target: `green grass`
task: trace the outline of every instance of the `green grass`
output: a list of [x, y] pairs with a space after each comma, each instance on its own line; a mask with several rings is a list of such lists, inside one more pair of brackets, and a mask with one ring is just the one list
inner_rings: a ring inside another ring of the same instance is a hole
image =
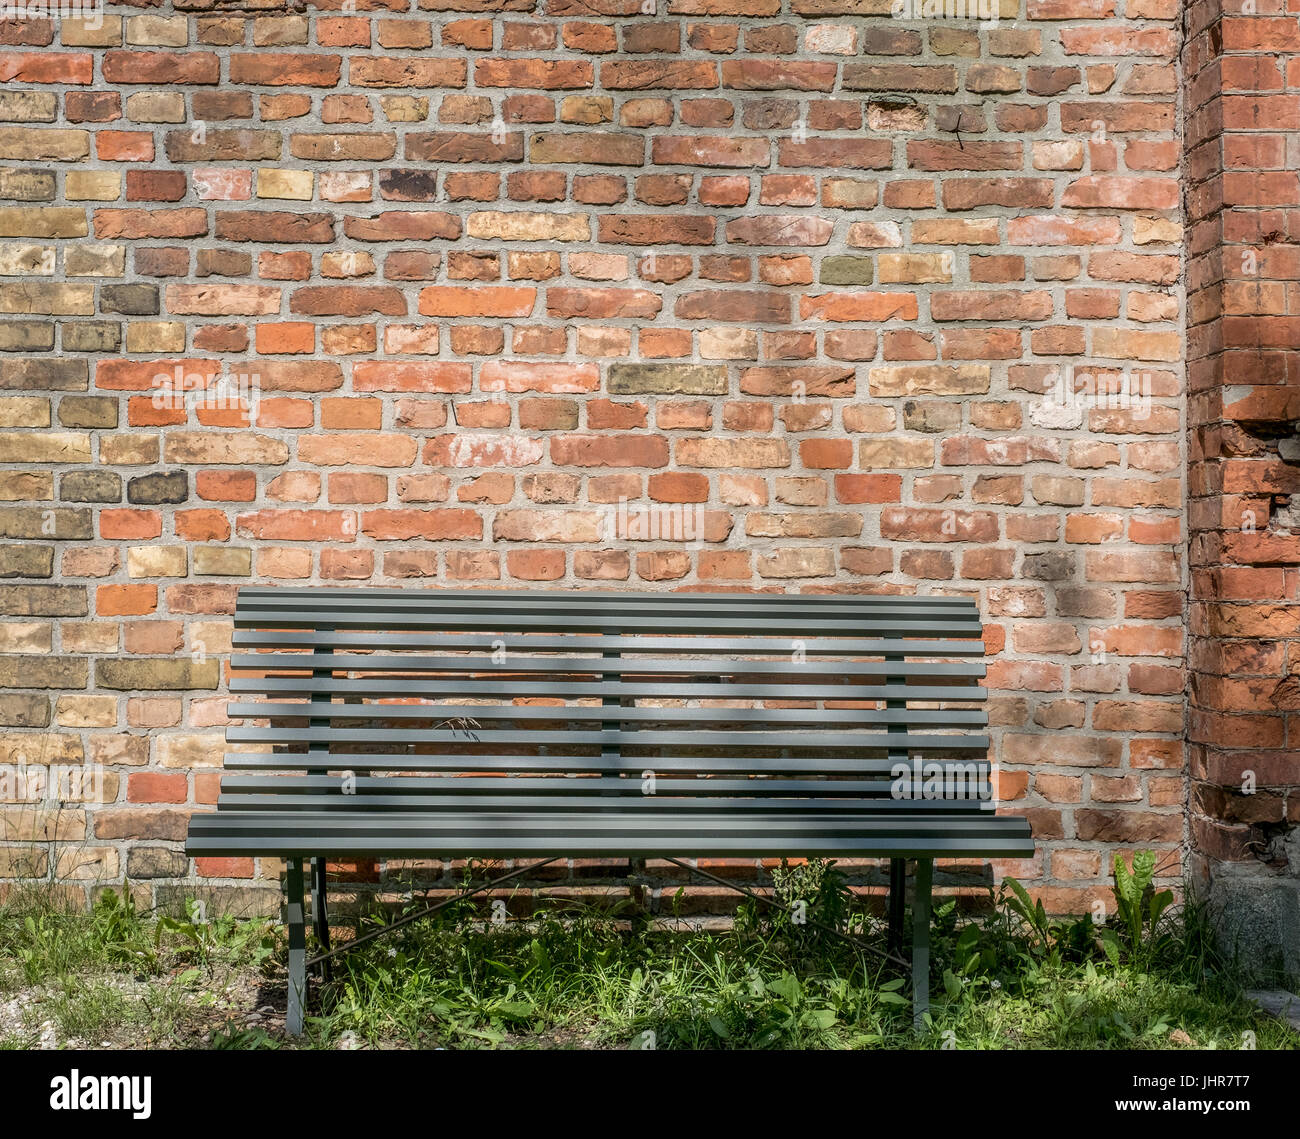
[[37, 884], [11, 894], [0, 905], [0, 1049], [35, 1047], [53, 1026], [55, 1041], [94, 1047], [106, 1042], [116, 1046], [193, 1046], [195, 1029], [220, 1002], [218, 994], [234, 986], [247, 988], [250, 979], [260, 979], [273, 967], [278, 933], [268, 923], [225, 918], [209, 923], [139, 914], [129, 889], [103, 892], [90, 912], [70, 906], [63, 897]]
[[[98, 1043], [115, 1034], [136, 1016], [138, 1009], [128, 1001], [119, 988], [103, 980], [64, 975], [40, 1011], [52, 1018], [61, 1038], [73, 1038], [90, 1043]], [[29, 1017], [29, 1023], [36, 1018]]]
[[12, 893], [0, 907], [0, 993], [12, 988], [20, 981], [33, 985], [90, 969], [157, 970], [156, 954], [142, 920], [133, 907], [129, 893], [105, 892], [90, 913], [71, 908], [64, 900], [36, 886]]
[[[616, 913], [579, 909], [549, 911], [530, 921], [492, 925], [465, 903], [395, 931], [339, 960], [332, 984], [315, 985], [306, 1037], [294, 1042], [283, 1037], [284, 939], [278, 927], [255, 921], [175, 919], [138, 914], [123, 895], [107, 894], [91, 913], [71, 912], [35, 892], [0, 905], [0, 1005], [21, 1001], [22, 1015], [0, 1020], [0, 1047], [32, 1047], [52, 1023], [57, 1041], [122, 1046], [294, 1047], [733, 1048], [1239, 1048], [1251, 1038], [1258, 1048], [1300, 1048], [1300, 1037], [1247, 1002], [1236, 970], [1217, 954], [1200, 908], [1166, 909], [1138, 890], [1137, 924], [1110, 931], [1079, 921], [1050, 920], [1010, 883], [977, 920], [962, 919], [949, 902], [935, 916], [932, 1015], [920, 1037], [912, 1032], [910, 994], [903, 971], [868, 948], [885, 944], [877, 922], [863, 913], [832, 867], [815, 864], [777, 876], [782, 909], [743, 907], [734, 929], [716, 932], [646, 925]], [[809, 918], [851, 933], [859, 942], [796, 923], [786, 902], [806, 898]], [[268, 1002], [278, 1006], [276, 1015], [257, 1014]]]
[[1191, 950], [1198, 937], [1171, 930], [1160, 965], [1146, 970], [1111, 962], [1100, 948], [1076, 960], [1029, 941], [982, 934], [992, 945], [972, 968], [963, 969], [958, 927], [951, 910], [940, 915], [931, 1024], [919, 1038], [912, 1033], [910, 993], [899, 971], [839, 940], [766, 927], [750, 933], [628, 933], [602, 918], [550, 916], [521, 929], [409, 927], [344, 959], [346, 972], [326, 990], [326, 1012], [309, 1023], [313, 1043], [326, 1046], [348, 1031], [366, 1045], [395, 1041], [405, 1046], [550, 1045], [679, 1048], [1160, 1048], [1186, 1046], [1178, 1029], [1197, 1047], [1238, 1048], [1253, 1034], [1259, 1048], [1296, 1047], [1300, 1040], [1281, 1023], [1258, 1014], [1229, 973], [1217, 973]]

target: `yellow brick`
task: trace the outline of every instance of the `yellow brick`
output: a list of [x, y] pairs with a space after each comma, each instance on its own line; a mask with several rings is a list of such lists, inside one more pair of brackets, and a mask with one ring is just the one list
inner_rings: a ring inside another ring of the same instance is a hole
[[256, 17], [253, 22], [253, 43], [258, 47], [306, 44], [308, 39], [309, 27], [307, 20], [303, 17], [297, 15], [281, 17]]
[[[63, 808], [49, 809], [27, 807], [0, 810], [0, 837], [9, 842], [51, 841], [67, 841], [84, 839], [86, 832], [85, 812]], [[60, 877], [69, 877], [61, 872]]]
[[18, 284], [0, 284], [0, 313], [43, 315], [94, 315], [94, 285], [75, 285], [46, 282], [26, 281]]
[[470, 214], [466, 223], [468, 237], [485, 240], [526, 241], [589, 241], [592, 229], [590, 218], [584, 214], [546, 213], [539, 211], [484, 211]]
[[89, 132], [85, 130], [50, 128], [12, 127], [0, 127], [0, 159], [72, 161], [87, 158], [90, 152]]
[[894, 440], [862, 440], [859, 445], [860, 468], [865, 471], [876, 470], [891, 470], [905, 468], [931, 468], [934, 464], [934, 444], [929, 440], [898, 439]]
[[938, 365], [925, 364], [872, 367], [869, 372], [869, 391], [872, 396], [880, 398], [927, 395], [966, 395], [985, 394], [990, 390], [991, 368], [986, 364]]
[[78, 763], [83, 761], [85, 753], [80, 737], [70, 733], [9, 733], [0, 737], [0, 764], [15, 765], [40, 765]]
[[700, 329], [700, 337], [699, 342], [701, 359], [724, 360], [730, 359], [749, 360], [757, 359], [758, 349], [758, 339], [756, 331], [745, 329], [719, 328]]
[[0, 276], [52, 276], [55, 270], [55, 250], [53, 246], [48, 246], [29, 244], [7, 244], [0, 247]]
[[60, 30], [61, 43], [66, 46], [101, 47], [121, 45], [122, 17], [107, 15], [101, 11], [82, 17], [63, 16], [57, 23]]
[[878, 257], [879, 282], [884, 283], [951, 283], [954, 260], [952, 253], [926, 254], [881, 253]]
[[165, 16], [146, 14], [127, 18], [126, 26], [126, 38], [128, 43], [133, 45], [179, 47], [186, 46], [188, 37], [188, 19], [185, 15]]
[[127, 324], [126, 349], [129, 353], [184, 352], [186, 340], [185, 326], [178, 322], [152, 321], [144, 321]]
[[260, 169], [257, 174], [257, 197], [262, 198], [305, 200], [311, 200], [313, 191], [313, 174], [309, 171], [274, 169]]
[[88, 881], [112, 881], [120, 876], [120, 860], [118, 851], [111, 847], [79, 847], [62, 851], [56, 857], [55, 876], [60, 879]]
[[2, 397], [0, 401], [0, 425], [7, 427], [31, 427], [42, 428], [49, 427], [51, 423], [50, 404], [48, 399], [37, 397]]
[[65, 272], [67, 276], [124, 277], [125, 272], [125, 245], [75, 245], [69, 247], [65, 254]]
[[0, 452], [10, 463], [45, 463], [88, 462], [91, 458], [90, 435], [78, 432], [48, 432], [40, 435], [20, 433], [0, 433]]
[[36, 622], [9, 622], [0, 624], [0, 653], [37, 653], [46, 654], [52, 651], [52, 624]]
[[142, 91], [129, 94], [126, 103], [127, 116], [130, 121], [149, 123], [177, 123], [184, 122], [186, 117], [185, 112], [184, 95], [174, 92]]
[[11, 237], [69, 238], [87, 236], [88, 228], [85, 209], [74, 207], [0, 207], [0, 236]]
[[113, 653], [118, 650], [120, 626], [117, 622], [95, 622], [64, 622], [60, 628], [63, 651], [73, 653]]
[[1182, 229], [1178, 222], [1168, 219], [1139, 216], [1135, 216], [1133, 227], [1133, 239], [1135, 244], [1164, 243], [1175, 243], [1182, 241]]
[[109, 695], [65, 694], [58, 697], [56, 704], [56, 719], [60, 727], [113, 727], [117, 722], [117, 697]]
[[121, 192], [121, 172], [113, 170], [81, 170], [67, 172], [65, 183], [65, 198], [70, 201], [110, 201], [118, 199]]
[[244, 547], [233, 547], [202, 545], [195, 545], [194, 550], [194, 572], [199, 575], [228, 576], [249, 576], [251, 572], [251, 549]]
[[18, 471], [0, 472], [0, 501], [47, 501], [53, 499], [53, 475], [48, 472]]
[[[189, 626], [190, 646], [202, 653], [211, 654], [227, 655], [232, 651], [233, 622], [228, 618], [220, 621], [196, 621]], [[196, 553], [199, 549], [231, 549], [229, 547], [195, 546]]]
[[[44, 850], [30, 847], [0, 847], [0, 878], [35, 878], [44, 879], [48, 873], [48, 855]], [[80, 888], [76, 888], [76, 894], [69, 896], [70, 904], [80, 909], [84, 905], [84, 898], [80, 897]], [[55, 887], [61, 895], [70, 888], [64, 887]]]
[[53, 122], [57, 116], [58, 101], [57, 95], [52, 92], [30, 91], [0, 91], [0, 114], [6, 122]]
[[225, 746], [221, 735], [186, 734], [160, 736], [156, 746], [159, 766], [167, 769], [206, 767], [218, 767], [222, 765]]
[[139, 546], [129, 548], [127, 552], [128, 577], [136, 578], [175, 577], [186, 577], [188, 562], [186, 548], [182, 546]]
[[160, 443], [158, 435], [105, 435], [100, 438], [100, 463], [106, 465], [141, 465], [158, 463], [160, 454]]
[[389, 122], [414, 122], [427, 120], [429, 109], [429, 98], [421, 96], [381, 96], [380, 101], [383, 112]]
[[324, 253], [321, 258], [320, 273], [322, 277], [333, 278], [349, 278], [371, 276], [377, 271], [372, 255], [365, 251], [348, 251]]

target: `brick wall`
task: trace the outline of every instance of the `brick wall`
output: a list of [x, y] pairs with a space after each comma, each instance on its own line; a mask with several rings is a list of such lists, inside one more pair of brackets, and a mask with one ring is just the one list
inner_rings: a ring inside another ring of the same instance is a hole
[[[0, 581], [3, 759], [103, 763], [109, 803], [90, 811], [3, 807], [0, 876], [53, 873], [80, 888], [123, 877], [164, 892], [182, 878], [256, 891], [278, 868], [231, 859], [188, 866], [178, 850], [188, 813], [214, 803], [225, 702], [220, 687], [235, 589], [244, 582], [974, 593], [987, 619], [1001, 797], [1032, 817], [1039, 844], [1033, 863], [999, 866], [1035, 883], [1055, 910], [1081, 909], [1105, 888], [1110, 850], [1154, 845], [1177, 879], [1184, 836], [1184, 412], [1179, 7], [1165, 0], [1004, 0], [999, 21], [895, 18], [876, 0], [540, 0], [383, 0], [262, 14], [198, 0], [185, 5], [111, 9], [101, 22], [21, 20], [0, 24], [0, 388]], [[634, 525], [652, 505], [669, 530], [647, 538]]]
[[1196, 855], [1192, 868], [1253, 960], [1273, 960], [1280, 946], [1290, 972], [1300, 974], [1300, 701], [1300, 518], [1292, 499], [1300, 487], [1300, 366], [1300, 173], [1300, 22], [1274, 5], [1262, 5], [1252, 14], [1209, 0], [1188, 8], [1184, 60], [1187, 93], [1188, 320], [1190, 595], [1189, 698], [1190, 824]]

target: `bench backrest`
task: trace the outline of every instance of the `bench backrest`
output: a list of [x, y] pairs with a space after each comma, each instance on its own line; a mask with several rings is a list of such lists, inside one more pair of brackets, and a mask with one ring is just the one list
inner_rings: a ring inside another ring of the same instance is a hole
[[427, 794], [432, 776], [443, 793], [602, 795], [644, 800], [660, 795], [706, 802], [711, 797], [840, 802], [847, 809], [991, 810], [980, 619], [975, 604], [966, 598], [828, 595], [474, 591], [244, 587], [237, 598], [229, 716], [246, 723], [228, 727], [227, 769], [259, 772], [358, 773], [368, 792]]

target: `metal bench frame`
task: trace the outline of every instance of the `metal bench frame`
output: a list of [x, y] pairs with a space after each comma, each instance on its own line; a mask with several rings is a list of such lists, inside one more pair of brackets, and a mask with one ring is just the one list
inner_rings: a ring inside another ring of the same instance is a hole
[[[907, 859], [916, 859], [912, 960], [914, 1018], [920, 1026], [927, 1011], [931, 890], [934, 857], [1031, 857], [1034, 849], [1026, 819], [993, 811], [980, 619], [971, 599], [914, 596], [480, 591], [243, 587], [236, 606], [230, 691], [228, 743], [259, 748], [226, 753], [226, 775], [216, 811], [191, 818], [187, 854], [283, 857], [289, 938], [288, 1032], [302, 1030], [308, 969], [356, 946], [329, 947], [326, 858], [364, 857], [539, 859], [469, 891], [474, 895], [562, 857], [662, 858], [727, 886], [688, 859], [846, 856], [890, 859], [889, 948], [901, 946]], [[933, 794], [927, 768], [909, 773], [918, 760], [974, 780]], [[307, 961], [304, 892], [309, 885], [320, 955]]]

